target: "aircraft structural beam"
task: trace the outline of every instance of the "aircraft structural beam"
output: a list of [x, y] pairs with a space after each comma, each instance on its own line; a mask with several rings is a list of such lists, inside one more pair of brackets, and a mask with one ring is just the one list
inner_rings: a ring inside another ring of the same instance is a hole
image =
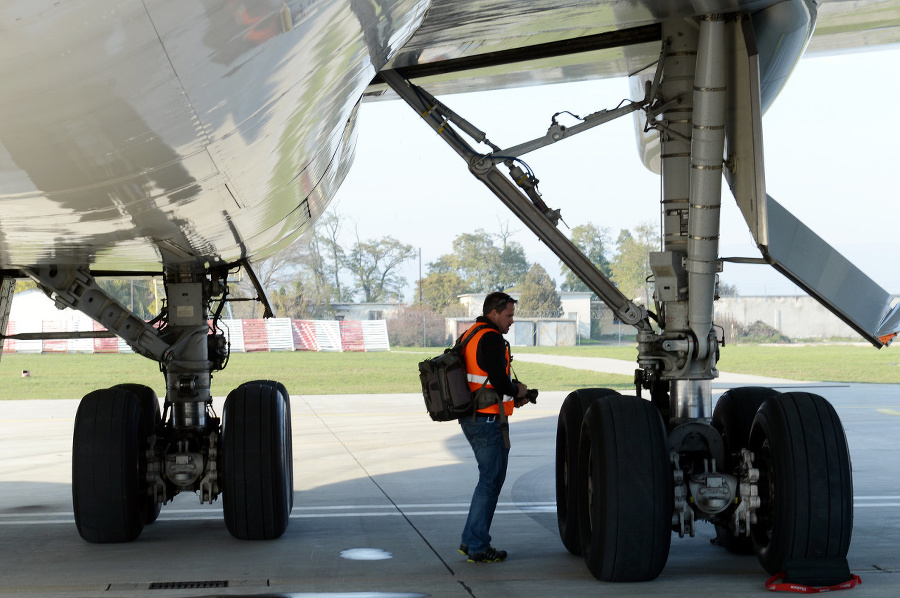
[[123, 339], [139, 354], [157, 361], [164, 361], [171, 350], [170, 344], [159, 337], [156, 329], [148, 323], [137, 317], [102, 289], [88, 270], [84, 268], [69, 268], [54, 266], [45, 266], [23, 271], [42, 288], [53, 293], [52, 297], [60, 309], [68, 307], [84, 313]]
[[[492, 159], [473, 150], [449, 124], [462, 122], [461, 128], [480, 132], [437, 101], [426, 91], [410, 83], [395, 71], [386, 70], [380, 73], [383, 79], [411, 107], [418, 112], [448, 145], [469, 164], [470, 172], [483, 183], [583, 281], [599, 297], [615, 312], [620, 320], [641, 330], [651, 330], [645, 308], [634, 303], [627, 297], [567, 238], [562, 234], [551, 220], [558, 220], [558, 212], [546, 207], [535, 189], [536, 181], [532, 176], [527, 175], [510, 160], [506, 161], [515, 184], [497, 168]], [[481, 139], [474, 137], [478, 141], [484, 141], [482, 132]]]

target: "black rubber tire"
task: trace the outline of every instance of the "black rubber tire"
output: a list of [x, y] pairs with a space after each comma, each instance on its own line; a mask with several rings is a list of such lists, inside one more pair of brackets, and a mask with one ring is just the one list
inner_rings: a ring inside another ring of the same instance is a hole
[[560, 537], [567, 550], [574, 555], [580, 556], [582, 548], [578, 518], [578, 497], [573, 484], [577, 470], [579, 441], [584, 414], [595, 399], [605, 396], [620, 395], [616, 390], [601, 388], [578, 389], [569, 394], [562, 404], [559, 415], [556, 440], [556, 468], [555, 472], [557, 516]]
[[293, 481], [293, 466], [292, 443], [292, 426], [290, 404], [290, 396], [285, 386], [280, 382], [273, 380], [257, 380], [244, 384], [258, 384], [272, 386], [280, 393], [286, 406], [287, 411], [286, 415], [287, 433], [287, 437], [289, 441], [286, 446], [287, 453], [286, 457], [287, 461], [290, 465], [288, 486], [291, 490], [289, 508], [292, 510], [294, 502]]
[[[139, 399], [144, 423], [147, 427], [147, 435], [155, 433], [161, 421], [161, 412], [158, 397], [153, 389], [144, 385], [132, 383], [115, 385], [113, 388], [121, 388], [132, 392]], [[148, 496], [144, 478], [146, 471], [146, 467], [141, 468], [142, 491], [146, 498], [143, 510], [144, 525], [149, 525], [156, 521], [161, 511], [162, 504], [155, 501], [152, 496]], [[141, 463], [145, 466], [145, 460], [142, 456]], [[149, 447], [143, 445], [142, 451]]]
[[223, 411], [222, 434], [222, 491], [225, 522], [230, 533], [238, 539], [255, 540], [270, 540], [282, 536], [288, 526], [293, 490], [291, 485], [292, 475], [290, 425], [288, 403], [276, 385], [261, 383], [245, 383], [228, 394]]
[[578, 472], [579, 514], [583, 557], [588, 568], [595, 577], [603, 581], [626, 582], [646, 581], [654, 579], [661, 573], [667, 561], [672, 536], [673, 480], [664, 424], [658, 410], [648, 401], [629, 396], [607, 396], [595, 400], [585, 414], [580, 438]]
[[[781, 394], [774, 389], [763, 387], [742, 387], [729, 390], [722, 394], [716, 404], [712, 418], [712, 425], [721, 433], [725, 450], [725, 462], [722, 466], [722, 472], [734, 474], [740, 463], [739, 456], [741, 450], [748, 447], [751, 427], [756, 413], [765, 400]], [[728, 551], [736, 554], [749, 555], [756, 553], [750, 536], [735, 536], [729, 527], [715, 525], [717, 543]]]
[[846, 557], [851, 540], [853, 519], [853, 490], [850, 458], [844, 430], [833, 406], [819, 395], [792, 391], [766, 400], [755, 416], [750, 435], [750, 449], [755, 453], [755, 465], [760, 471], [759, 493], [762, 505], [757, 512], [758, 521], [750, 530], [757, 557], [763, 566], [771, 575], [783, 571], [787, 561], [797, 559], [833, 559]]
[[143, 530], [145, 498], [141, 491], [144, 485], [140, 475], [143, 446], [147, 437], [139, 399], [129, 390], [114, 387], [91, 392], [80, 401], [75, 420], [73, 443], [72, 478], [73, 507], [77, 529], [83, 540], [94, 543], [128, 542], [135, 540]]

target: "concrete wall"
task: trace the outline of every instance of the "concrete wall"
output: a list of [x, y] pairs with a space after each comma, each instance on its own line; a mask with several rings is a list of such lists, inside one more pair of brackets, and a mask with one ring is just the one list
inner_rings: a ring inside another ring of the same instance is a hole
[[743, 326], [759, 321], [771, 326], [790, 338], [861, 338], [855, 331], [809, 296], [797, 296], [763, 297], [750, 297], [722, 298], [715, 303], [715, 319], [717, 324], [730, 318]]

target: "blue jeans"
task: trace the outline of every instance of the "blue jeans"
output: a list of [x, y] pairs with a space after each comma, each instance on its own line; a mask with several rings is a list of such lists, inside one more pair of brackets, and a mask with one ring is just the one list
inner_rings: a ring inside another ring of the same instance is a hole
[[506, 447], [501, 433], [499, 417], [495, 416], [487, 417], [480, 415], [473, 421], [469, 416], [459, 420], [462, 430], [473, 449], [479, 469], [479, 481], [474, 491], [466, 523], [461, 538], [462, 543], [468, 546], [469, 554], [475, 554], [486, 551], [490, 547], [491, 537], [489, 531], [502, 487], [506, 476], [509, 451]]

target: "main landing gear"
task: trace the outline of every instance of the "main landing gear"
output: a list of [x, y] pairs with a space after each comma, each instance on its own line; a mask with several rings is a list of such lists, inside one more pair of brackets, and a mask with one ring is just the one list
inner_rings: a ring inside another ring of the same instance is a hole
[[181, 492], [195, 492], [203, 503], [211, 503], [222, 494], [226, 528], [238, 539], [265, 540], [278, 538], [286, 532], [293, 503], [293, 468], [290, 396], [283, 384], [269, 379], [244, 383], [230, 393], [226, 399], [221, 420], [214, 414], [210, 389], [211, 373], [224, 368], [228, 358], [228, 344], [218, 320], [227, 299], [226, 270], [210, 275], [175, 271], [166, 275], [167, 304], [158, 318], [149, 324], [131, 314], [101, 289], [87, 270], [52, 267], [27, 272], [61, 304], [84, 312], [126, 340], [136, 352], [158, 361], [166, 380], [166, 395], [162, 411], [154, 390], [140, 384], [124, 384], [91, 392], [82, 399], [75, 420], [72, 469], [73, 506], [78, 533], [89, 543], [132, 542], [159, 516], [162, 505]]
[[[634, 397], [607, 389], [581, 389], [567, 396], [559, 415], [556, 449], [556, 494], [560, 538], [570, 553], [581, 555], [596, 578], [608, 581], [644, 581], [656, 578], [665, 566], [672, 532], [693, 536], [698, 519], [714, 523], [719, 544], [736, 553], [755, 553], [766, 570], [777, 573], [799, 560], [836, 571], [835, 584], [849, 579], [846, 558], [852, 526], [852, 482], [845, 436], [834, 410], [822, 397], [804, 393], [781, 393], [765, 388], [737, 388], [722, 395], [713, 413], [712, 389], [721, 343], [713, 317], [723, 260], [718, 256], [722, 178], [727, 179], [753, 228], [766, 198], [762, 173], [759, 45], [753, 34], [754, 22], [782, 16], [780, 8], [749, 15], [713, 15], [663, 22], [661, 52], [655, 73], [634, 88], [644, 90], [644, 98], [588, 115], [576, 126], [564, 130], [553, 117], [547, 136], [501, 150], [483, 131], [396, 71], [381, 71], [382, 79], [467, 163], [470, 173], [481, 181], [624, 322], [635, 327], [638, 350]], [[645, 131], [658, 131], [658, 154], [662, 179], [660, 204], [661, 250], [649, 253], [655, 311], [626, 297], [558, 228], [559, 210], [549, 208], [537, 190], [537, 177], [520, 169], [520, 156], [629, 113], [637, 113]], [[803, 37], [811, 28], [801, 21], [791, 35]], [[491, 149], [480, 154], [467, 139]], [[788, 51], [781, 42], [769, 51]]]

